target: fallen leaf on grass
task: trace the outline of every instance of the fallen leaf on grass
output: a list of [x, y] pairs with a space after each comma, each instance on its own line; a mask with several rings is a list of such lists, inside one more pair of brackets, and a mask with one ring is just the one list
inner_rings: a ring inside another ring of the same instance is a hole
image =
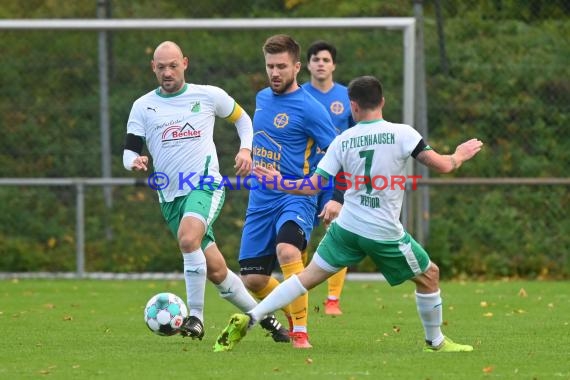
[[484, 373], [489, 373], [493, 372], [494, 368], [493, 366], [487, 366], [489, 367], [484, 367], [483, 370]]
[[484, 308], [488, 307], [488, 303], [485, 301], [481, 301], [480, 304], [480, 306]]
[[53, 369], [57, 368], [57, 366], [53, 365], [50, 366], [49, 365], [47, 369], [42, 369], [38, 372], [41, 373], [39, 374], [46, 375], [51, 373]]
[[73, 317], [71, 316], [64, 316], [63, 319], [65, 321], [72, 321], [73, 319]]
[[306, 358], [305, 362], [307, 363], [305, 364], [312, 364], [313, 362], [313, 360], [309, 357], [310, 358]]
[[527, 297], [528, 295], [525, 289], [523, 288], [521, 288], [518, 293], [519, 296], [522, 297]]
[[493, 317], [493, 313], [489, 312], [482, 315], [485, 317]]
[[57, 239], [53, 238], [55, 237], [51, 237], [47, 240], [47, 244], [48, 248], [53, 249], [57, 244]]

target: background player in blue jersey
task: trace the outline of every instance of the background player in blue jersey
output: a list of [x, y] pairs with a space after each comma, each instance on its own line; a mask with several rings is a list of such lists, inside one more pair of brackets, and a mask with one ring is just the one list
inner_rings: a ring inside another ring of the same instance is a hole
[[[253, 123], [254, 134], [253, 143], [253, 161], [255, 165], [275, 168], [289, 177], [298, 179], [311, 176], [318, 162], [317, 147], [326, 149], [336, 135], [335, 128], [326, 109], [297, 83], [297, 76], [301, 68], [299, 44], [289, 36], [280, 34], [268, 38], [263, 47], [269, 86], [257, 93]], [[304, 269], [301, 252], [306, 246], [312, 230], [318, 197], [293, 195], [269, 189], [255, 179], [250, 192], [239, 256], [240, 271], [247, 288], [262, 300], [279, 282], [271, 276], [277, 260], [286, 279]], [[308, 295], [303, 295], [291, 303], [288, 310], [293, 348], [310, 348], [307, 332]]]
[[[309, 82], [304, 83], [302, 87], [325, 106], [334, 124], [338, 135], [355, 124], [350, 111], [350, 103], [346, 86], [334, 81], [333, 74], [336, 68], [336, 59], [337, 51], [335, 46], [325, 41], [316, 41], [307, 49], [307, 67], [311, 77]], [[315, 218], [315, 226], [319, 225], [319, 217], [323, 218], [325, 226], [337, 215], [342, 205], [342, 193], [334, 197], [332, 188], [322, 191], [318, 195], [317, 214]], [[347, 271], [346, 267], [328, 279], [328, 296], [324, 303], [326, 315], [342, 315], [339, 303]]]

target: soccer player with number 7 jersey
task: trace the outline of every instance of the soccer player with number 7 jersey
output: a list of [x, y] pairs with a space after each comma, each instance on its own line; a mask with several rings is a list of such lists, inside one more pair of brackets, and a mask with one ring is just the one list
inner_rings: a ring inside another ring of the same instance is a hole
[[246, 334], [248, 329], [269, 313], [282, 307], [321, 283], [344, 267], [356, 264], [369, 256], [390, 285], [396, 286], [410, 279], [416, 286], [415, 294], [417, 309], [424, 331], [424, 352], [437, 353], [465, 352], [474, 350], [471, 345], [455, 343], [441, 331], [443, 304], [439, 286], [439, 269], [422, 246], [405, 231], [399, 219], [405, 190], [397, 186], [392, 188], [374, 186], [371, 179], [379, 175], [387, 178], [404, 175], [407, 161], [411, 157], [430, 168], [442, 173], [452, 172], [474, 156], [481, 150], [483, 143], [475, 138], [458, 145], [454, 153], [450, 155], [441, 155], [426, 144], [419, 133], [408, 125], [392, 123], [383, 119], [382, 110], [384, 100], [381, 82], [373, 76], [363, 76], [351, 81], [348, 88], [352, 114], [358, 124], [341, 134], [332, 142], [311, 179], [313, 186], [299, 186], [306, 181], [295, 181], [284, 179], [276, 169], [254, 166], [254, 174], [270, 183], [275, 182], [281, 190], [296, 194], [313, 194], [319, 191], [318, 180], [334, 177], [341, 167], [349, 174], [363, 176], [369, 179], [359, 186], [353, 184], [346, 191], [344, 204], [339, 215], [326, 232], [307, 268], [285, 281], [255, 307], [245, 314], [234, 314], [221, 334], [226, 337], [224, 351], [231, 350]]

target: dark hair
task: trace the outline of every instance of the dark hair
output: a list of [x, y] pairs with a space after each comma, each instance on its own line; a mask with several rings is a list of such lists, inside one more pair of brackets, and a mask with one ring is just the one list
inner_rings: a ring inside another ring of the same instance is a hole
[[264, 54], [277, 54], [285, 52], [289, 53], [294, 59], [294, 62], [300, 62], [300, 45], [291, 37], [287, 35], [283, 34], [279, 34], [270, 37], [266, 40], [264, 44], [262, 49]]
[[373, 76], [362, 76], [351, 80], [348, 86], [348, 95], [350, 100], [356, 102], [362, 109], [373, 109], [379, 106], [383, 97], [383, 91], [381, 82]]
[[333, 63], [336, 63], [336, 57], [337, 51], [335, 46], [325, 41], [321, 40], [312, 43], [310, 47], [308, 48], [307, 53], [307, 62], [309, 62], [312, 55], [316, 55], [321, 51], [325, 50], [329, 52], [332, 58]]

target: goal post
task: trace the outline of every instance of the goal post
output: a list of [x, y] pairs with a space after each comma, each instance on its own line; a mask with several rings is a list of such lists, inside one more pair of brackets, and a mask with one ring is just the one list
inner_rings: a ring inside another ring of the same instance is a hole
[[[104, 37], [107, 31], [206, 30], [292, 30], [323, 29], [336, 30], [340, 29], [351, 30], [359, 29], [400, 31], [402, 35], [402, 108], [402, 123], [414, 126], [415, 108], [415, 78], [416, 20], [412, 17], [361, 17], [357, 18], [256, 18], [234, 19], [108, 19], [104, 18], [88, 19], [0, 19], [0, 31], [12, 32], [49, 31], [91, 31], [99, 34], [98, 55], [98, 77], [100, 94], [99, 103], [101, 138], [101, 152], [110, 151], [110, 131], [109, 83], [108, 72], [105, 68], [106, 63]], [[78, 196], [76, 224], [77, 275], [82, 278], [85, 262], [84, 256], [85, 244], [83, 202], [83, 183], [78, 188]], [[402, 211], [402, 222], [407, 228], [411, 221], [411, 208], [410, 195], [406, 195]], [[102, 160], [102, 179], [107, 187], [115, 184], [107, 173], [111, 173], [110, 160]], [[407, 174], [413, 174], [413, 165], [411, 161], [406, 168]]]
[[[414, 126], [415, 108], [415, 59], [416, 21], [414, 17], [360, 17], [358, 18], [260, 18], [208, 19], [106, 19], [102, 18], [94, 19], [10, 19], [0, 20], [0, 30], [70, 30], [97, 31], [101, 32], [127, 30], [225, 30], [290, 29], [375, 29], [400, 30], [403, 35], [403, 54], [402, 123]], [[411, 196], [406, 194], [401, 216], [403, 226], [408, 227], [413, 217], [411, 203]], [[109, 121], [108, 112], [102, 110], [101, 136], [108, 136], [109, 125], [103, 125]], [[409, 161], [406, 167], [406, 174], [413, 175], [413, 162]], [[102, 141], [102, 151], [109, 151], [110, 141]], [[109, 167], [102, 167], [102, 173], [111, 173], [110, 163], [103, 163]], [[100, 74], [100, 80], [102, 84], [107, 83], [107, 78]], [[101, 93], [107, 93], [107, 88], [101, 88]], [[99, 68], [100, 73], [105, 73], [104, 67]], [[102, 104], [106, 104], [106, 99], [101, 99]], [[102, 48], [98, 54], [105, 54]]]

